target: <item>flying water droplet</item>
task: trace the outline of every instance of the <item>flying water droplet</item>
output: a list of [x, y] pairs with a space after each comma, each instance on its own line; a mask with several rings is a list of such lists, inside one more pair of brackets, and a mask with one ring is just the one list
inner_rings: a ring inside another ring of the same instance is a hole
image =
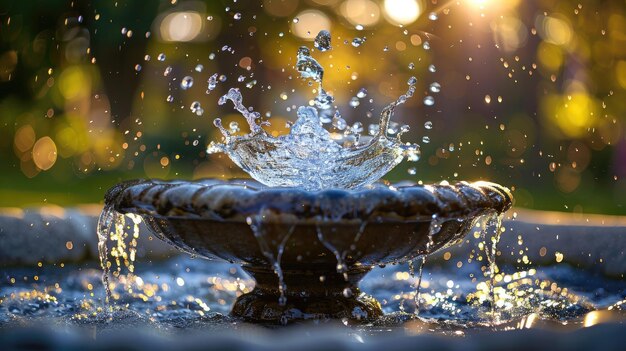
[[209, 93], [215, 89], [218, 83], [217, 78], [218, 74], [216, 73], [209, 77], [208, 81], [207, 93]]
[[426, 136], [423, 136], [422, 138], [422, 142], [426, 144], [429, 143], [430, 143], [430, 137]]
[[424, 124], [424, 128], [428, 130], [431, 130], [433, 127], [433, 125], [431, 121], [426, 121]]
[[342, 118], [338, 111], [337, 111], [334, 116], [332, 121], [332, 125], [336, 128], [340, 130], [342, 130], [346, 129], [347, 125], [346, 121]]
[[359, 133], [363, 132], [363, 124], [360, 122], [355, 122], [351, 128], [352, 132], [356, 134], [361, 134]]
[[430, 84], [429, 89], [431, 92], [435, 93], [439, 93], [441, 90], [441, 85], [439, 83], [435, 82], [434, 82]]
[[310, 78], [317, 82], [321, 82], [323, 78], [324, 71], [320, 64], [310, 55], [310, 50], [305, 46], [301, 46], [298, 50], [297, 56], [296, 69], [300, 73], [302, 78]]
[[322, 52], [327, 51], [331, 49], [331, 37], [330, 33], [326, 30], [321, 30], [317, 35], [315, 38], [314, 43], [315, 48]]
[[235, 121], [233, 121], [229, 123], [229, 128], [230, 132], [234, 134], [235, 133], [239, 132], [240, 130], [239, 124]]
[[295, 17], [297, 18], [295, 18], [291, 21], [295, 24], [297, 24], [299, 22], [299, 18]]
[[424, 50], [430, 50], [430, 43], [427, 41], [425, 41], [422, 46]]
[[409, 63], [408, 67], [411, 71], [412, 70], [415, 68], [415, 65], [412, 61], [411, 63]]
[[170, 76], [168, 75], [172, 72], [172, 68], [171, 66], [167, 66], [164, 71], [163, 74], [163, 76]]
[[203, 108], [201, 106], [200, 102], [196, 101], [194, 101], [190, 106], [190, 110], [194, 113], [199, 116], [201, 116], [204, 112]]
[[240, 20], [242, 17], [241, 13], [236, 13], [233, 15], [233, 19], [238, 20]]
[[438, 17], [437, 13], [433, 12], [431, 12], [432, 13], [429, 13], [428, 17], [431, 21], [435, 21], [439, 18]]
[[408, 169], [407, 172], [408, 174], [412, 175], [416, 175], [417, 171], [415, 167], [412, 167]]
[[202, 72], [204, 68], [205, 67], [201, 64], [199, 64], [195, 66], [195, 71], [198, 72]]
[[367, 40], [364, 37], [362, 38], [357, 37], [353, 39], [351, 43], [353, 47], [359, 47]]
[[378, 124], [370, 124], [368, 127], [368, 134], [372, 136], [377, 135], [379, 132], [380, 128]]
[[186, 90], [192, 87], [194, 82], [192, 77], [190, 76], [186, 76], [181, 80], [180, 87], [184, 90]]
[[165, 61], [166, 59], [166, 55], [164, 53], [160, 53], [157, 57], [158, 60], [161, 61]]
[[435, 99], [431, 96], [426, 96], [423, 101], [426, 106], [433, 106], [435, 102]]
[[359, 106], [360, 104], [360, 100], [356, 97], [354, 97], [350, 100], [349, 105], [354, 108], [355, 108]]
[[361, 31], [365, 28], [361, 25], [359, 24], [358, 23], [355, 27], [356, 30]]
[[357, 93], [356, 96], [361, 99], [366, 97], [367, 95], [367, 90], [365, 88], [361, 88]]
[[436, 72], [436, 68], [435, 65], [431, 64], [428, 68], [429, 72], [434, 73]]

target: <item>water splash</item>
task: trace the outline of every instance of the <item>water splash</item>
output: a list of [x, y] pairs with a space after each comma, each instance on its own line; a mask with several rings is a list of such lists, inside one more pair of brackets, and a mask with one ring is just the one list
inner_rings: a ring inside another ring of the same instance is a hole
[[[304, 46], [299, 48], [295, 67], [301, 77], [319, 83], [317, 95], [312, 106], [300, 106], [297, 111], [297, 119], [291, 128], [289, 134], [273, 137], [261, 127], [270, 123], [260, 121], [261, 115], [244, 106], [241, 91], [232, 87], [219, 101], [219, 105], [231, 100], [235, 109], [245, 117], [251, 132], [242, 136], [234, 135], [224, 128], [219, 117], [213, 123], [219, 128], [224, 138], [223, 143], [210, 142], [207, 153], [225, 153], [240, 167], [255, 179], [269, 186], [301, 187], [308, 190], [331, 188], [356, 188], [375, 182], [406, 158], [411, 161], [417, 161], [421, 155], [419, 145], [401, 142], [401, 135], [409, 130], [407, 126], [398, 131], [393, 137], [389, 135], [391, 120], [396, 107], [404, 103], [415, 94], [416, 77], [409, 78], [407, 91], [383, 109], [375, 132], [367, 136], [362, 136], [363, 127], [349, 128], [338, 111], [333, 111], [334, 98], [323, 89], [324, 68], [311, 56], [311, 50]], [[330, 34], [320, 32], [315, 46], [321, 51], [330, 50]], [[346, 130], [342, 133], [331, 132], [323, 127], [323, 124], [332, 122], [337, 130]]]

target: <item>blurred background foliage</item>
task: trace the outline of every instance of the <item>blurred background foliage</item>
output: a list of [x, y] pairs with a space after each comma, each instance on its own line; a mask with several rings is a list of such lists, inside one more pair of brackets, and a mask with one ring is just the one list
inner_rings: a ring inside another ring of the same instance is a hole
[[[386, 177], [390, 180], [453, 181], [487, 179], [514, 188], [518, 207], [567, 211], [623, 214], [626, 195], [626, 144], [623, 133], [626, 114], [626, 2], [622, 0], [502, 0], [463, 0], [447, 2], [435, 0], [361, 0], [85, 1], [75, 0], [17, 1], [1, 0], [0, 11], [0, 206], [69, 205], [101, 201], [105, 190], [121, 180], [146, 177], [165, 178], [239, 177], [244, 175], [224, 156], [205, 154], [206, 144], [221, 137], [211, 122], [216, 117], [246, 125], [230, 106], [217, 106], [217, 98], [232, 86], [242, 89], [245, 104], [262, 113], [273, 124], [269, 129], [273, 134], [287, 133], [286, 122], [295, 120], [295, 108], [314, 97], [312, 90], [293, 70], [297, 47], [309, 44], [320, 29], [331, 30], [334, 50], [314, 55], [326, 69], [325, 88], [332, 93], [347, 122], [375, 123], [382, 107], [406, 90], [406, 80], [413, 75], [419, 79], [418, 94], [397, 112], [394, 121], [412, 126], [404, 140], [417, 140], [423, 148], [419, 163], [404, 163]], [[207, 94], [207, 79], [216, 72], [220, 79], [216, 90]], [[362, 87], [368, 90], [368, 98], [349, 104]], [[188, 75], [195, 83], [188, 89], [181, 88], [181, 81]], [[433, 96], [436, 104], [427, 107], [423, 102], [424, 96]], [[354, 38], [366, 39], [362, 45], [352, 44]], [[441, 92], [431, 89], [434, 82], [441, 86]], [[189, 109], [196, 100], [202, 109]]]

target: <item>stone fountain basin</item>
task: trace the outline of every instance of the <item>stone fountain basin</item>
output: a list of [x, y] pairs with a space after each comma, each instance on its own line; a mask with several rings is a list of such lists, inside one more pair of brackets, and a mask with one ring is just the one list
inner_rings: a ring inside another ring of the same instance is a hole
[[[256, 280], [256, 286], [252, 292], [239, 297], [233, 309], [234, 315], [257, 321], [279, 321], [315, 318], [340, 318], [370, 320], [383, 314], [377, 300], [359, 292], [357, 283], [373, 266], [406, 261], [431, 253], [460, 241], [474, 226], [476, 219], [482, 215], [502, 213], [511, 207], [512, 197], [507, 188], [488, 182], [427, 185], [402, 184], [394, 186], [377, 185], [361, 190], [337, 190], [307, 191], [290, 188], [269, 188], [248, 180], [221, 181], [217, 180], [204, 180], [192, 182], [141, 180], [123, 183], [109, 190], [105, 199], [117, 212], [138, 214], [159, 238], [190, 254], [209, 259], [220, 259], [239, 264]], [[284, 277], [286, 304], [279, 303], [281, 283], [278, 276]]]

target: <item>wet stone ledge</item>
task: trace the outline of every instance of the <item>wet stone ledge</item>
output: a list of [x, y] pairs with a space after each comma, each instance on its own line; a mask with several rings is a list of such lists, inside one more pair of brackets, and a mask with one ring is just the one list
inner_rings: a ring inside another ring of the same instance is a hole
[[[27, 265], [34, 265], [39, 262], [46, 263], [67, 263], [98, 259], [96, 230], [98, 219], [102, 205], [88, 205], [74, 208], [64, 208], [53, 206], [32, 209], [0, 208], [0, 265], [4, 266]], [[164, 257], [176, 252], [158, 239], [148, 240], [149, 230], [142, 224], [139, 231], [146, 234], [139, 237], [138, 257]]]

